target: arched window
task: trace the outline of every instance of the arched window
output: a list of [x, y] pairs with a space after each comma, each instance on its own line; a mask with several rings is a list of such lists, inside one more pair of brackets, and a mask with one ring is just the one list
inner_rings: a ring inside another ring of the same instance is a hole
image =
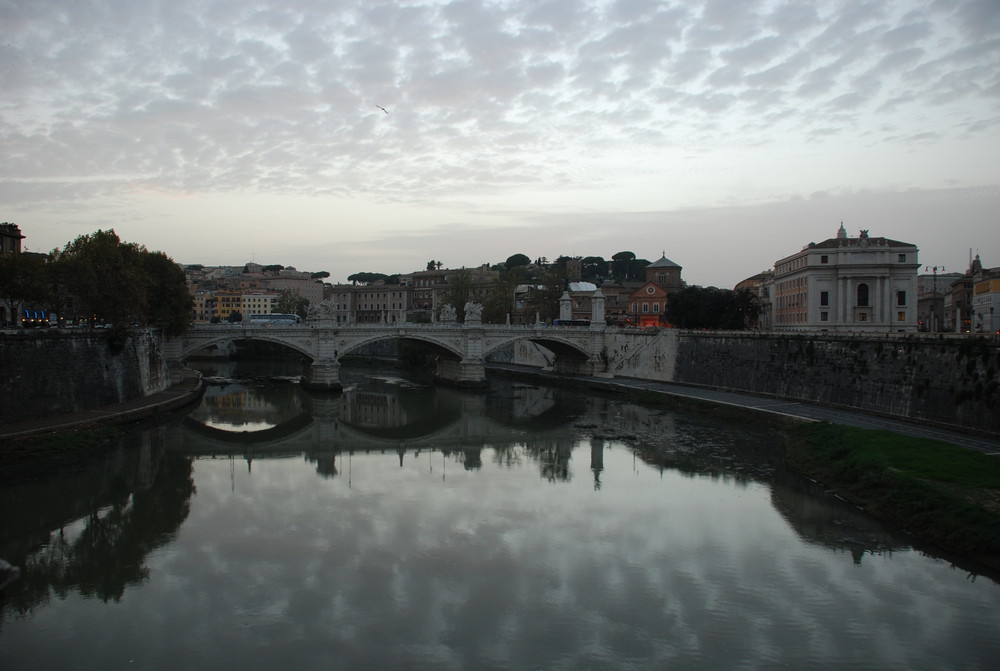
[[858, 285], [857, 290], [857, 305], [864, 307], [869, 305], [869, 288], [867, 284], [863, 283]]

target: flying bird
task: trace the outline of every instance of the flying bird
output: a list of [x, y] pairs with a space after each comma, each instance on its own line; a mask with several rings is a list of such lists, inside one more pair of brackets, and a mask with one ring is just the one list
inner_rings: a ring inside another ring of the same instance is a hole
[[389, 114], [388, 110], [385, 108], [379, 105], [374, 105], [381, 110], [387, 115]]

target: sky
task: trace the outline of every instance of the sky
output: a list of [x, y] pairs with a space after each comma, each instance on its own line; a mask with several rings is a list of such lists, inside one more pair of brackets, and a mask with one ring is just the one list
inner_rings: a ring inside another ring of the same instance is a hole
[[1000, 265], [1000, 0], [706, 0], [455, 0], [291, 0], [256, 2], [245, 0], [0, 0], [0, 220], [19, 224], [27, 250], [47, 252], [85, 234], [107, 229], [185, 264], [238, 265], [251, 261], [330, 273], [333, 282], [362, 271], [393, 273], [423, 270], [432, 259], [454, 268], [501, 262], [509, 257], [610, 256], [624, 250], [653, 261], [663, 254], [680, 265], [688, 284], [730, 287], [810, 243], [834, 237], [839, 226], [918, 245], [922, 264], [960, 273], [977, 252], [987, 268]]

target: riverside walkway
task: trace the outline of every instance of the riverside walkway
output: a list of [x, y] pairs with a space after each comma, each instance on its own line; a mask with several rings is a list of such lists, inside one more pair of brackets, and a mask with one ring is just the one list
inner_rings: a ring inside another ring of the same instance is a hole
[[[858, 411], [796, 401], [673, 383], [626, 378], [612, 378], [573, 376], [573, 381], [590, 387], [612, 390], [643, 390], [678, 397], [737, 407], [805, 421], [821, 421], [873, 430], [884, 430], [904, 435], [947, 442], [988, 454], [1000, 456], [1000, 439], [978, 436], [916, 422], [904, 421]], [[542, 372], [534, 368], [509, 364], [489, 363], [488, 368], [532, 375], [540, 378], [565, 383], [567, 376]]]
[[144, 420], [192, 403], [200, 397], [203, 390], [203, 386], [200, 375], [186, 375], [181, 383], [175, 384], [168, 389], [145, 397], [74, 413], [18, 422], [0, 424], [0, 441], [52, 433], [72, 431], [91, 425], [120, 424]]
[[[536, 368], [508, 364], [488, 363], [488, 369], [524, 374], [562, 385], [571, 379], [574, 385], [613, 391], [640, 390], [734, 407], [806, 421], [823, 421], [866, 429], [883, 430], [915, 437], [942, 441], [1000, 457], [1000, 440], [977, 436], [914, 422], [910, 422], [844, 409], [794, 401], [671, 383], [625, 378], [606, 378], [591, 376], [569, 376], [541, 371]], [[188, 376], [182, 383], [148, 397], [68, 415], [0, 425], [0, 440], [72, 430], [88, 425], [122, 423], [142, 420], [183, 406], [196, 400], [202, 392], [200, 377]]]

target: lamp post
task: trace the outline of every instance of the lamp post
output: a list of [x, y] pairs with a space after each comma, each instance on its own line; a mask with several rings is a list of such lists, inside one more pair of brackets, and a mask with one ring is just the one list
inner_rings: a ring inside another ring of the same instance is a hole
[[946, 270], [944, 266], [926, 266], [924, 270], [930, 270], [933, 274], [933, 292], [931, 328], [931, 332], [937, 332], [938, 319], [937, 314], [938, 307], [937, 302], [937, 272]]

